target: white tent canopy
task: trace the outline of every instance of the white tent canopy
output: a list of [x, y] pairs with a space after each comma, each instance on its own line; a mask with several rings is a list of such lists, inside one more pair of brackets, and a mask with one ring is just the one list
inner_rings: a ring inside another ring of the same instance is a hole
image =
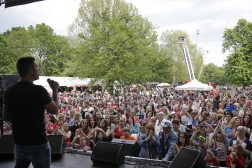
[[73, 87], [88, 86], [90, 81], [93, 79], [91, 78], [84, 78], [84, 79], [77, 77], [58, 77], [44, 76], [40, 76], [38, 80], [34, 81], [34, 84], [43, 86], [48, 92], [52, 92], [52, 91], [47, 81], [48, 78], [50, 78], [50, 79], [55, 81], [59, 83], [59, 86], [64, 86], [68, 87], [72, 86]]
[[196, 79], [193, 79], [192, 81], [184, 85], [175, 87], [175, 90], [197, 90], [204, 91], [202, 90], [207, 91], [209, 91], [213, 89], [213, 87], [211, 86], [206, 85], [208, 84], [204, 84], [200, 82]]
[[160, 87], [165, 86], [170, 86], [170, 84], [168, 83], [159, 83], [161, 84], [156, 85]]

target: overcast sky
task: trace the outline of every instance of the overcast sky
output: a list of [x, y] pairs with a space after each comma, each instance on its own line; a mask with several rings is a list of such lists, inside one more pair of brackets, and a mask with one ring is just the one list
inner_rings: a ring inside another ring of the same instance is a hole
[[[252, 23], [252, 0], [126, 0], [126, 2], [132, 2], [138, 9], [140, 14], [159, 27], [157, 31], [160, 38], [163, 31], [170, 29], [186, 31], [190, 39], [194, 43], [196, 43], [196, 32], [199, 28], [200, 32], [198, 39], [197, 45], [203, 48], [205, 54], [208, 49], [209, 51], [205, 60], [205, 65], [211, 62], [219, 66], [221, 66], [229, 53], [222, 54], [221, 48], [223, 32], [226, 28], [233, 28], [239, 19], [243, 18]], [[30, 25], [34, 25], [44, 23], [53, 28], [56, 34], [61, 35], [67, 35], [67, 27], [73, 22], [76, 17], [81, 0], [45, 0], [45, 1], [13, 7], [5, 9], [3, 5], [0, 8], [0, 33], [1, 33], [13, 27], [22, 26], [27, 28]]]

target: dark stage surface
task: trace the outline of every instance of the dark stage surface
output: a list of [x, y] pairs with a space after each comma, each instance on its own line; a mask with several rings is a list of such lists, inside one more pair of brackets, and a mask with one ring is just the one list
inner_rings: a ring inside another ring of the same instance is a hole
[[[106, 165], [98, 165], [96, 164], [94, 165], [90, 158], [90, 156], [86, 155], [77, 154], [71, 153], [64, 153], [62, 158], [60, 159], [52, 159], [51, 166], [51, 168], [73, 168], [112, 168], [116, 166]], [[1, 159], [0, 162], [0, 167], [3, 168], [13, 168], [14, 166], [14, 158], [10, 159]], [[140, 167], [144, 166], [146, 168], [146, 165], [136, 166], [124, 163], [118, 168], [127, 168]], [[31, 163], [29, 168], [31, 168], [33, 167]], [[158, 168], [158, 166], [155, 166], [155, 168]], [[150, 167], [154, 167], [152, 166], [147, 166]]]

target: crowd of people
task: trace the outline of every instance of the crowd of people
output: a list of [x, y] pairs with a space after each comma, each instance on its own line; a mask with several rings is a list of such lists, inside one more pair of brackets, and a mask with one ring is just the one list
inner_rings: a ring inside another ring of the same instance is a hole
[[124, 94], [118, 91], [111, 95], [105, 90], [104, 92], [98, 91], [92, 93], [85, 91], [75, 91], [60, 93], [58, 96], [60, 109], [57, 115], [50, 114], [45, 111], [45, 116], [46, 134], [62, 134], [65, 138], [66, 146], [71, 144], [76, 148], [91, 152], [98, 141], [111, 142], [113, 138], [127, 139], [136, 141], [138, 147], [138, 151], [137, 155], [142, 158], [158, 159], [164, 161], [172, 161], [179, 152], [181, 148], [187, 148], [199, 151], [203, 157], [206, 165], [229, 167], [234, 166], [241, 168], [249, 163], [251, 156], [252, 147], [251, 143], [252, 139], [251, 133], [252, 129], [251, 110], [252, 93], [248, 91], [239, 90], [232, 96], [227, 92], [197, 92], [171, 91], [170, 88], [154, 88], [151, 90], [125, 90]]

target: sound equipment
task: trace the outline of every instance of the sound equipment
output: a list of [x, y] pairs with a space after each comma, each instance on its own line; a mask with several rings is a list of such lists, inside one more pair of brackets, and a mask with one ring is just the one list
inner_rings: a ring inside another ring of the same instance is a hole
[[13, 135], [2, 135], [4, 136], [0, 136], [0, 158], [4, 159], [9, 157], [13, 158], [14, 156], [14, 140]]
[[179, 167], [188, 168], [206, 168], [205, 162], [204, 162], [202, 154], [198, 151], [191, 149], [185, 148], [181, 148], [179, 152], [175, 157], [169, 167], [170, 168], [181, 168]]
[[136, 151], [137, 151], [137, 147], [136, 140], [132, 140], [120, 139], [115, 138], [110, 142], [114, 143], [118, 143], [123, 145], [125, 152], [125, 156], [137, 156]]
[[119, 167], [120, 166], [124, 163], [125, 157], [125, 152], [122, 144], [113, 143], [103, 142], [98, 141], [93, 150], [91, 157], [92, 162], [95, 164], [109, 164], [114, 165]]
[[15, 75], [0, 75], [0, 125], [1, 135], [3, 135], [3, 126], [2, 113], [4, 98], [4, 94], [7, 90], [7, 89], [15, 84], [19, 81], [19, 76]]
[[62, 158], [64, 152], [65, 140], [63, 135], [48, 135], [47, 137], [51, 147], [51, 153], [52, 157]]

